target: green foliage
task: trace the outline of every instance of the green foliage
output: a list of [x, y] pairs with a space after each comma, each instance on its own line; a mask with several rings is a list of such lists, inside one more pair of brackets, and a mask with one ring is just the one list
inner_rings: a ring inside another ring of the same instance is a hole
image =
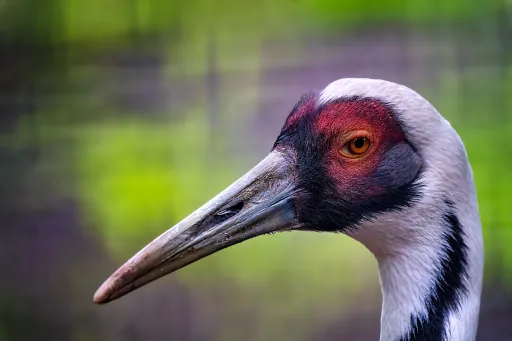
[[34, 3], [29, 6], [23, 2], [19, 3], [13, 0], [7, 0], [0, 12], [0, 17], [11, 34], [31, 35], [48, 41], [87, 42], [111, 41], [116, 42], [127, 40], [135, 34], [140, 35], [147, 34], [168, 35], [181, 42], [184, 46], [201, 44], [212, 36], [221, 41], [240, 41], [240, 35], [256, 44], [262, 37], [274, 37], [291, 33], [306, 32], [319, 27], [341, 28], [356, 25], [374, 25], [382, 21], [398, 24], [410, 23], [431, 25], [447, 22], [477, 20], [492, 16], [505, 8], [503, 1], [493, 0], [482, 2], [455, 0], [433, 2], [424, 0], [391, 0], [387, 1], [371, 0], [362, 2], [355, 0], [283, 0], [279, 1], [261, 0], [243, 2], [232, 0], [209, 1], [205, 0], [192, 0], [185, 2], [177, 0], [111, 0], [106, 2], [98, 0], [49, 0], [39, 4]]
[[480, 18], [487, 14], [494, 13], [501, 9], [502, 1], [495, 0], [486, 2], [475, 3], [471, 1], [459, 0], [440, 1], [436, 2], [421, 0], [390, 0], [386, 1], [372, 0], [367, 1], [347, 0], [343, 1], [331, 0], [303, 0], [297, 2], [304, 8], [306, 12], [313, 16], [320, 25], [325, 24], [340, 26], [367, 24], [375, 24], [382, 20], [397, 23], [438, 23], [450, 20], [464, 20]]

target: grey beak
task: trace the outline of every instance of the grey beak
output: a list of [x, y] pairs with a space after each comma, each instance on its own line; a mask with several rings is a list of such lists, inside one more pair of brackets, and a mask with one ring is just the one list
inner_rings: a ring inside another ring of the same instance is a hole
[[262, 234], [293, 229], [298, 225], [292, 201], [295, 193], [295, 175], [293, 167], [281, 153], [274, 151], [241, 178], [176, 225], [158, 237], [129, 260], [105, 281], [94, 295], [94, 302], [101, 304], [117, 299], [138, 288], [198, 260], [225, 248]]

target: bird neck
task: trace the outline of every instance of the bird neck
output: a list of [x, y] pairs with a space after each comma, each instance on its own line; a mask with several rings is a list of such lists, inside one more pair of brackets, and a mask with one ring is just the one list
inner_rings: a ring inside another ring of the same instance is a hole
[[[416, 220], [415, 230], [423, 234], [406, 241], [392, 253], [376, 253], [379, 265], [383, 299], [381, 322], [381, 341], [415, 341], [424, 340], [455, 341], [470, 341], [475, 339], [478, 321], [483, 270], [483, 250], [480, 223], [477, 208], [471, 206], [476, 206], [476, 200], [456, 206], [452, 202], [445, 201], [437, 220], [428, 214], [408, 220]], [[431, 224], [436, 224], [434, 229]]]

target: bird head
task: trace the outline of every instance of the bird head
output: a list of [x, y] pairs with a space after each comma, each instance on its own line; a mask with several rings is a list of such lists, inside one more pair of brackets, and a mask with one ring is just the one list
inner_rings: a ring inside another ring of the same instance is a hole
[[420, 212], [418, 207], [435, 200], [441, 184], [454, 181], [449, 166], [443, 171], [443, 164], [456, 163], [464, 165], [465, 152], [460, 139], [450, 126], [426, 100], [409, 88], [386, 81], [366, 79], [342, 79], [328, 85], [323, 91], [305, 94], [289, 115], [269, 155], [242, 177], [190, 215], [155, 239], [117, 270], [96, 292], [94, 299], [96, 303], [106, 303], [178, 269], [227, 247], [260, 235], [284, 231], [303, 230], [346, 233], [361, 241], [374, 253], [393, 252], [397, 238], [413, 240], [420, 232], [413, 224], [399, 229], [400, 221]]

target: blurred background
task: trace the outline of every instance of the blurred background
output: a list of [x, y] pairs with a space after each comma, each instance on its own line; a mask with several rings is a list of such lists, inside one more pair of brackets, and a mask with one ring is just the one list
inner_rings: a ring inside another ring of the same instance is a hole
[[256, 238], [214, 255], [101, 308], [92, 304], [92, 295], [103, 280], [136, 251], [244, 173], [266, 155], [291, 109], [302, 94], [343, 77], [383, 78], [412, 87], [430, 100], [458, 131], [465, 142], [476, 178], [486, 246], [486, 273], [478, 340], [512, 340], [512, 180], [512, 2], [508, 0], [455, 0], [439, 2], [423, 0], [360, 1], [354, 0], [254, 0], [243, 3], [235, 0], [0, 0], [0, 340], [104, 341], [159, 340], [199, 341], [204, 340], [378, 340], [381, 299], [376, 261], [362, 246], [342, 235], [292, 233]]

